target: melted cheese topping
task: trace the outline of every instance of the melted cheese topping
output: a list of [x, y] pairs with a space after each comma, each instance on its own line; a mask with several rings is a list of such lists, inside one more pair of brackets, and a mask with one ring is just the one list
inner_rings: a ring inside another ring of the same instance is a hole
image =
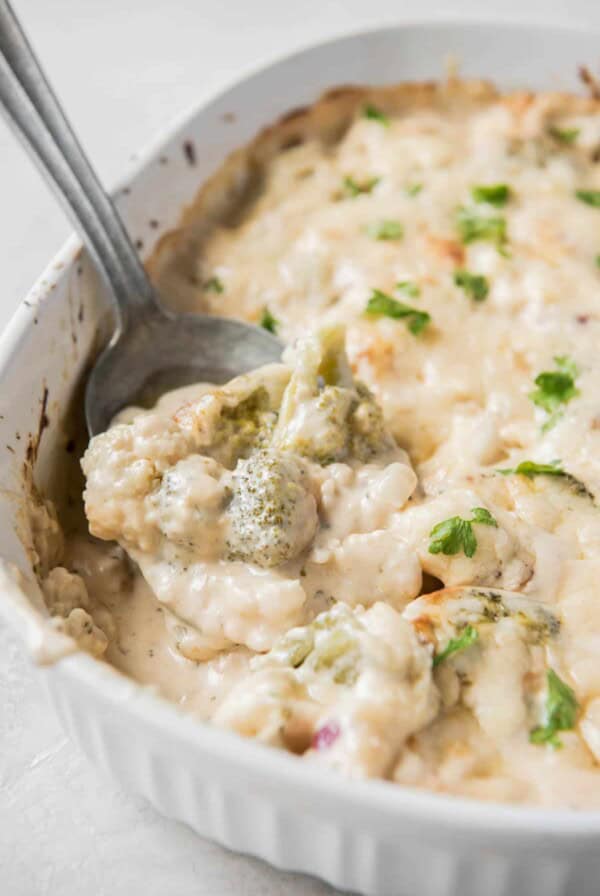
[[[113, 467], [87, 460], [88, 489], [98, 486], [98, 508], [87, 509], [97, 536], [118, 538], [137, 562], [155, 595], [140, 581], [117, 609], [117, 636], [107, 649], [110, 662], [206, 718], [356, 775], [380, 775], [408, 785], [493, 799], [600, 808], [600, 615], [596, 593], [600, 567], [600, 407], [595, 387], [600, 371], [600, 171], [600, 114], [569, 114], [567, 104], [543, 96], [496, 102], [469, 111], [425, 109], [384, 121], [360, 115], [333, 148], [313, 140], [280, 153], [266, 174], [262, 191], [236, 227], [216, 228], [204, 242], [196, 273], [198, 309], [259, 321], [267, 308], [286, 343], [321, 325], [345, 324], [351, 370], [375, 395], [398, 445], [407, 451], [390, 464], [336, 463], [308, 467], [307, 502], [298, 526], [308, 536], [295, 558], [266, 569], [238, 559], [202, 558], [184, 570], [159, 547], [148, 504], [123, 504], [115, 487], [145, 495], [161, 470], [138, 463], [130, 445]], [[160, 445], [161, 462], [170, 467], [191, 450], [172, 420], [181, 395], [164, 398], [154, 415], [133, 417], [139, 438]], [[206, 481], [191, 503], [219, 503], [223, 472], [180, 468], [178, 514], [158, 526], [167, 539], [189, 531], [192, 482]], [[545, 742], [539, 732], [552, 721], [549, 670], [561, 680], [564, 719]], [[323, 441], [315, 405], [301, 424], [307, 439]], [[385, 293], [392, 316], [365, 313], [375, 290]], [[130, 432], [114, 437], [109, 452], [114, 460]], [[430, 316], [422, 326], [397, 302]], [[443, 585], [436, 595], [419, 597], [423, 573], [427, 590]], [[166, 630], [155, 620], [173, 613]], [[466, 632], [474, 640], [456, 649]], [[528, 460], [546, 468], [521, 467]]]

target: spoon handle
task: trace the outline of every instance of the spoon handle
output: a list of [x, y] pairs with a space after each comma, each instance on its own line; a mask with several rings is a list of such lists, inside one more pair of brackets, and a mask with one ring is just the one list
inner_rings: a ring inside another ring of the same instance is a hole
[[159, 301], [113, 202], [102, 186], [66, 118], [16, 17], [7, 0], [0, 0], [0, 104], [17, 133], [42, 169], [47, 174], [86, 243], [98, 267], [107, 281], [114, 298], [121, 331], [130, 326], [140, 324], [148, 317], [155, 317], [160, 310]]

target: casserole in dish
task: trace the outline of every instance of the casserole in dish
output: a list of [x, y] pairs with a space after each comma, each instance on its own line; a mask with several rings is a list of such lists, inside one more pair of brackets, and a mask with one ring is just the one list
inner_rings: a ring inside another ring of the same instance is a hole
[[[496, 891], [546, 892], [576, 885], [577, 892], [592, 891], [595, 869], [592, 856], [579, 864], [570, 858], [595, 840], [594, 815], [484, 807], [444, 800], [378, 784], [344, 786], [344, 782], [314, 770], [298, 770], [298, 762], [263, 750], [184, 720], [149, 694], [81, 655], [62, 659], [48, 674], [49, 682], [70, 725], [86, 746], [110, 765], [121, 779], [129, 775], [164, 811], [189, 821], [201, 831], [290, 867], [317, 872], [340, 885], [370, 892], [449, 892], [455, 886], [468, 893], [496, 887]], [[28, 455], [7, 466], [7, 476], [13, 476], [12, 492], [22, 486], [22, 459], [33, 464], [39, 488], [60, 499], [62, 489], [54, 471], [69, 466], [64, 459], [80, 453], [64, 413], [75, 382], [91, 350], [101, 312], [101, 296], [93, 296], [85, 288], [85, 269], [72, 264], [60, 281], [66, 291], [60, 305], [58, 286], [37, 312], [47, 328], [55, 327], [62, 362], [65, 342], [60, 342], [61, 314], [71, 310], [69, 390], [64, 387], [63, 370], [41, 370], [38, 384], [41, 407], [32, 407], [30, 418], [16, 422], [14, 406], [5, 415], [13, 421], [11, 449], [17, 453], [22, 440]], [[160, 168], [181, 167], [171, 179], [193, 196], [199, 165], [207, 175], [218, 159], [195, 148], [194, 132], [188, 126], [148, 163], [140, 177], [146, 195], [154, 180], [156, 196], [160, 196]], [[361, 77], [350, 65], [335, 80], [397, 80], [406, 70], [393, 66], [393, 31], [331, 45], [322, 58], [351, 60], [352, 41], [359, 41], [363, 59], [377, 50], [379, 67]], [[395, 36], [398, 55], [417, 39], [446, 40], [446, 49], [460, 49], [467, 66], [486, 37], [485, 29], [447, 30], [439, 28], [400, 30]], [[5, 379], [9, 391], [16, 358], [23, 369], [35, 352], [35, 322], [27, 321], [25, 339], [18, 330], [19, 352], [7, 351]], [[236, 91], [206, 110], [224, 128], [234, 110], [226, 108]], [[85, 714], [77, 712], [74, 701], [95, 681], [104, 682], [92, 691], [94, 703]], [[177, 217], [178, 208], [163, 208], [147, 216], [169, 228]], [[15, 536], [7, 533], [6, 553], [28, 569]], [[498, 29], [494, 36], [505, 34], [511, 52], [524, 36], [520, 30]], [[237, 101], [247, 115], [248, 85], [260, 83], [263, 73], [240, 89]], [[179, 735], [188, 742], [179, 744], [176, 770], [165, 764]], [[530, 849], [548, 844], [533, 873]], [[309, 54], [294, 61], [313, 73], [315, 58]], [[401, 860], [413, 854], [415, 842], [420, 842], [420, 863]], [[219, 765], [229, 778], [222, 788], [214, 772]], [[21, 611], [35, 635], [37, 623], [26, 608]], [[134, 181], [127, 201], [134, 210], [138, 184]], [[293, 791], [299, 780], [305, 781], [304, 801]], [[486, 858], [471, 862], [478, 846], [486, 848]], [[289, 770], [289, 787], [283, 792], [281, 775]], [[162, 278], [166, 272], [159, 256], [155, 273]], [[131, 225], [141, 227], [140, 205]], [[51, 653], [47, 636], [39, 646]], [[281, 798], [276, 804], [269, 797], [276, 792]], [[572, 37], [575, 54], [581, 45]], [[38, 427], [31, 425], [38, 409]], [[161, 720], [171, 718], [167, 731]]]

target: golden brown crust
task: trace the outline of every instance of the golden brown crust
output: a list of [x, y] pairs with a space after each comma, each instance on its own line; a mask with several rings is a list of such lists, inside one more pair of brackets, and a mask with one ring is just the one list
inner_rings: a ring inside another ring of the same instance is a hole
[[[146, 262], [150, 276], [172, 305], [182, 310], [197, 310], [199, 284], [194, 274], [202, 243], [216, 224], [236, 222], [259, 193], [264, 173], [272, 159], [287, 148], [309, 140], [318, 140], [329, 147], [341, 139], [361, 108], [367, 103], [373, 103], [387, 116], [399, 116], [426, 109], [464, 116], [495, 102], [505, 104], [518, 121], [537, 102], [547, 117], [563, 113], [584, 115], [600, 111], [600, 99], [595, 96], [583, 96], [562, 92], [517, 91], [502, 95], [492, 83], [481, 80], [463, 80], [453, 77], [440, 82], [410, 82], [381, 87], [345, 85], [330, 89], [310, 106], [293, 109], [272, 124], [262, 129], [250, 143], [230, 154], [216, 173], [206, 181], [182, 215], [178, 227], [163, 236]], [[453, 255], [454, 248], [440, 246], [440, 251]]]
[[472, 586], [459, 585], [461, 586], [451, 586], [420, 596], [420, 600], [433, 605], [442, 604], [448, 600], [456, 597]]

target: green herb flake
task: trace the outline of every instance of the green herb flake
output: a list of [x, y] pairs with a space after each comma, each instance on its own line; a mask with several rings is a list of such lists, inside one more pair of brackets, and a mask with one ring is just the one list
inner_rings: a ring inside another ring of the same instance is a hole
[[600, 208], [600, 190], [580, 189], [575, 192], [575, 196], [581, 201], [595, 208]]
[[600, 254], [597, 254], [595, 257], [595, 264], [599, 269], [600, 267]]
[[279, 326], [279, 321], [275, 318], [267, 307], [264, 307], [260, 320], [260, 326], [271, 333], [276, 334]]
[[407, 281], [400, 281], [396, 283], [395, 288], [397, 290], [412, 298], [419, 298], [421, 294], [420, 286], [413, 281], [405, 280]]
[[494, 527], [499, 525], [487, 509], [477, 507], [472, 509], [472, 518], [469, 520], [456, 516], [443, 521], [432, 528], [430, 536], [429, 554], [442, 554], [450, 556], [456, 555], [462, 550], [468, 558], [474, 557], [477, 547], [477, 542], [472, 523], [476, 523]]
[[463, 651], [477, 642], [479, 637], [478, 631], [468, 623], [459, 636], [450, 640], [444, 650], [433, 657], [433, 667], [437, 666], [442, 662], [455, 653]]
[[573, 144], [577, 139], [580, 133], [580, 129], [576, 128], [560, 128], [556, 126], [551, 126], [548, 131], [549, 135], [559, 142], [568, 145]]
[[367, 234], [374, 239], [384, 241], [388, 241], [401, 240], [404, 235], [404, 230], [402, 225], [398, 220], [387, 219], [367, 225], [366, 230]]
[[505, 184], [494, 184], [492, 185], [482, 185], [474, 186], [471, 191], [474, 201], [481, 203], [487, 203], [497, 207], [503, 207], [508, 201], [510, 197], [510, 188]]
[[554, 360], [557, 367], [556, 371], [545, 371], [539, 374], [533, 382], [538, 388], [530, 393], [529, 397], [535, 405], [546, 411], [551, 417], [544, 426], [544, 432], [556, 422], [563, 406], [580, 393], [575, 384], [575, 380], [579, 372], [573, 361], [566, 356], [555, 356]]
[[563, 747], [562, 741], [557, 737], [557, 732], [573, 729], [576, 722], [579, 705], [573, 690], [551, 669], [547, 669], [546, 721], [544, 725], [538, 726], [531, 731], [529, 739], [531, 743], [541, 745], [548, 745], [556, 749]]
[[559, 369], [569, 374], [575, 379], [579, 374], [579, 370], [575, 362], [567, 355], [554, 356], [554, 360]]
[[410, 197], [415, 197], [420, 193], [423, 188], [423, 183], [418, 182], [411, 184], [406, 186], [405, 191], [406, 195]]
[[375, 121], [386, 127], [388, 127], [390, 123], [389, 117], [373, 104], [369, 103], [363, 107], [363, 117], [369, 120]]
[[456, 219], [456, 225], [460, 239], [465, 245], [477, 241], [489, 241], [495, 244], [501, 252], [504, 248], [507, 238], [506, 220], [502, 217], [496, 216], [482, 216], [475, 212], [464, 207], [459, 207]]
[[202, 286], [203, 290], [220, 294], [224, 292], [224, 286], [221, 280], [216, 276], [211, 276], [210, 278], [203, 282]]
[[428, 313], [412, 307], [393, 298], [380, 290], [374, 289], [365, 309], [367, 314], [385, 316], [394, 319], [406, 319], [408, 329], [416, 336], [420, 335], [431, 319]]
[[459, 270], [454, 273], [454, 281], [455, 285], [463, 289], [468, 296], [475, 301], [480, 302], [486, 299], [489, 292], [489, 284], [487, 278], [482, 275], [473, 274], [465, 270]]
[[564, 476], [569, 475], [563, 470], [561, 461], [555, 460], [549, 463], [539, 463], [529, 460], [520, 462], [517, 467], [500, 469], [496, 470], [503, 475], [517, 474], [532, 478], [539, 475], [560, 476]]
[[477, 507], [471, 510], [473, 515], [472, 522], [474, 522], [498, 528], [498, 524], [487, 508]]
[[350, 175], [343, 178], [343, 192], [347, 197], [354, 198], [362, 194], [369, 194], [380, 181], [380, 177], [372, 177], [360, 182]]

